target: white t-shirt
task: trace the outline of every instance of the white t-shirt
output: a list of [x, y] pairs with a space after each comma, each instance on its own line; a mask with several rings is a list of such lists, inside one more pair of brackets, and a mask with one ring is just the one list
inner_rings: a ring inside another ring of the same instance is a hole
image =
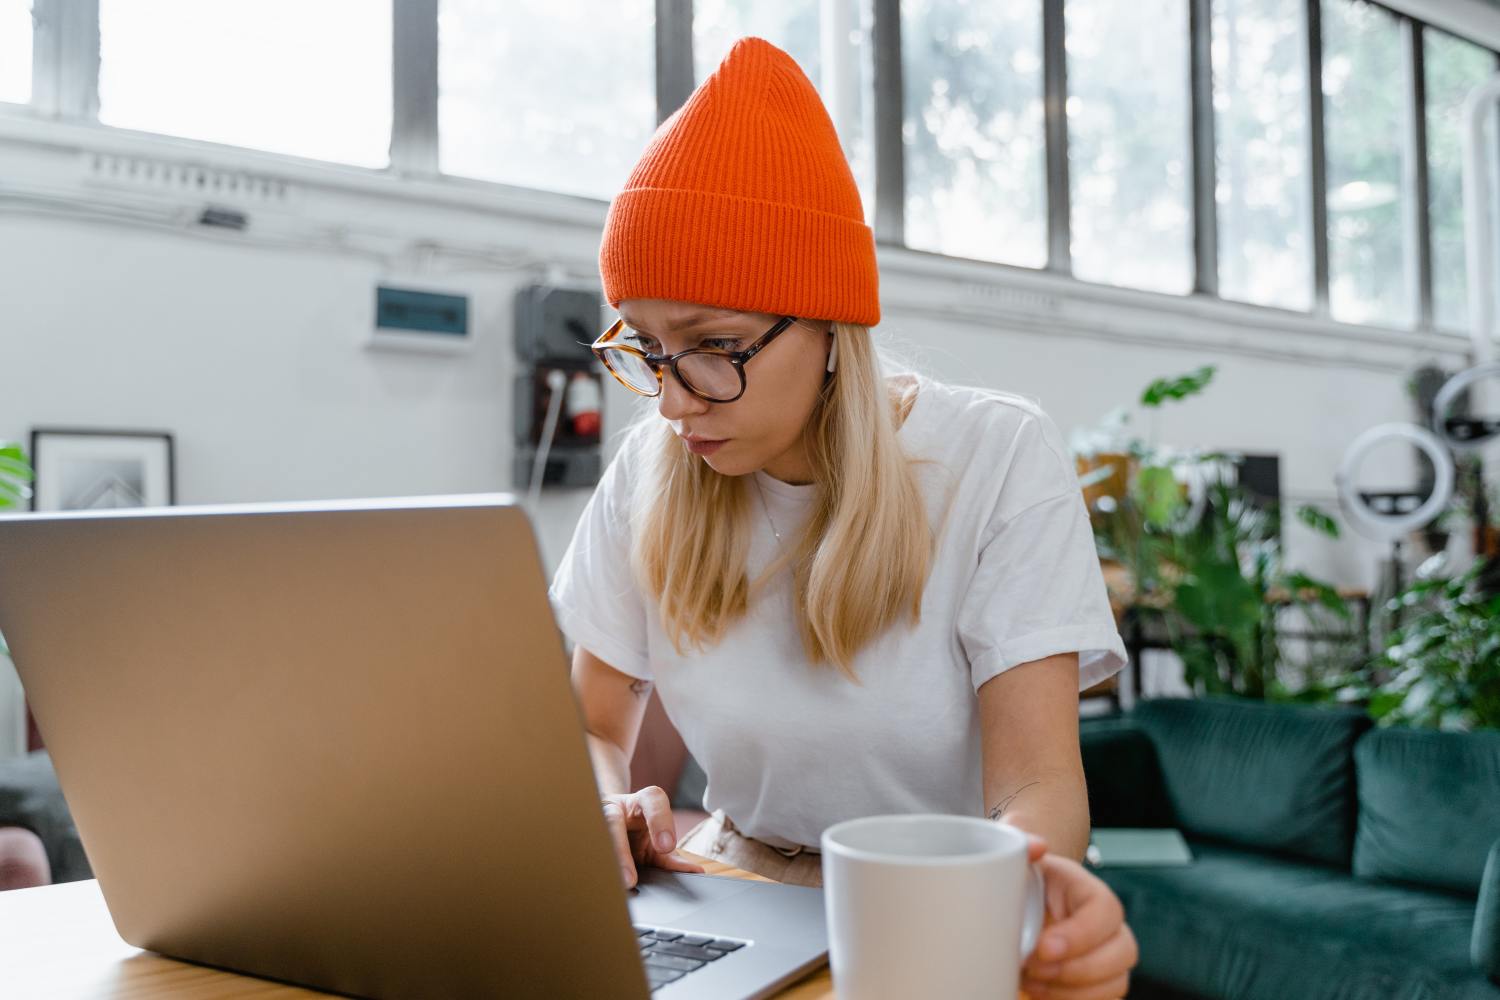
[[[641, 464], [616, 456], [583, 514], [552, 583], [551, 596], [561, 629], [576, 643], [625, 674], [653, 681], [669, 716], [708, 778], [703, 807], [723, 810], [743, 832], [779, 846], [818, 845], [824, 827], [869, 814], [923, 812], [984, 815], [977, 688], [1009, 667], [1058, 653], [1079, 651], [1082, 689], [1096, 684], [1124, 666], [1125, 652], [1112, 615], [1077, 474], [1055, 423], [1032, 401], [1009, 393], [950, 386], [919, 377], [917, 396], [898, 437], [909, 456], [934, 460], [913, 465], [938, 542], [917, 625], [906, 622], [887, 631], [855, 656], [858, 685], [829, 664], [814, 666], [806, 659], [792, 612], [791, 570], [785, 569], [713, 647], [678, 656], [662, 628], [656, 602], [643, 594], [629, 566], [628, 478]], [[753, 495], [749, 579], [770, 563], [777, 546], [771, 523], [789, 545], [807, 513], [815, 486], [787, 484], [757, 471], [770, 523]]]

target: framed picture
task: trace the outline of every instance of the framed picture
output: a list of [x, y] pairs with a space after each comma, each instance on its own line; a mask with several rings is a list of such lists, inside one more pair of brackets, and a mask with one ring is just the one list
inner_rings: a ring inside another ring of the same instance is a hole
[[31, 503], [31, 510], [52, 511], [173, 505], [175, 501], [175, 478], [172, 435], [166, 432], [51, 428], [34, 428], [31, 433], [31, 461], [35, 474]]

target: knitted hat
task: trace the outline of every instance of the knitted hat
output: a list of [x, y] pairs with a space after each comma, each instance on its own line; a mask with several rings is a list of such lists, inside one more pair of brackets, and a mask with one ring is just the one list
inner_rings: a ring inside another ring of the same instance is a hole
[[878, 279], [873, 234], [865, 223], [859, 193], [832, 122], [812, 83], [789, 55], [764, 40], [752, 37], [738, 40], [719, 67], [656, 132], [609, 211], [599, 254], [605, 298], [614, 306], [629, 298], [661, 298], [731, 309], [873, 325], [879, 322]]

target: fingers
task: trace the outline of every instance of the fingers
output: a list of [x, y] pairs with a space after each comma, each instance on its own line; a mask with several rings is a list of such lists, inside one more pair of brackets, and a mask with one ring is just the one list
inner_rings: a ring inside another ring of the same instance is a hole
[[1106, 884], [1071, 859], [1050, 855], [1041, 861], [1049, 898], [1048, 910], [1061, 918], [1047, 927], [1038, 945], [1035, 958], [1050, 961], [1085, 955], [1097, 949], [1117, 933], [1124, 924], [1124, 910], [1118, 899]]
[[701, 865], [690, 861], [675, 854], [657, 855], [654, 861], [654, 866], [673, 871], [700, 874], [704, 873], [706, 869]]
[[618, 796], [603, 800], [604, 816], [621, 870], [626, 888], [634, 886], [637, 879], [636, 865], [631, 851], [624, 807]]
[[1057, 919], [1047, 926], [1037, 950], [1026, 963], [1023, 987], [1032, 1000], [1114, 1000], [1125, 995], [1129, 982], [1129, 971], [1138, 961], [1138, 944], [1124, 918], [1124, 910], [1115, 894], [1098, 878], [1070, 859], [1050, 856], [1041, 862], [1047, 883], [1048, 909]]
[[1122, 974], [1107, 982], [1085, 987], [1070, 987], [1039, 984], [1027, 979], [1023, 985], [1027, 995], [1033, 1000], [1119, 1000], [1127, 995], [1129, 984], [1128, 974]]
[[1116, 977], [1134, 967], [1138, 959], [1137, 941], [1127, 925], [1122, 925], [1117, 933], [1100, 947], [1078, 957], [1057, 961], [1029, 961], [1024, 970], [1029, 982], [1034, 981], [1040, 986], [1077, 988], [1112, 981]]
[[644, 817], [651, 849], [661, 855], [671, 854], [676, 845], [675, 825], [669, 799], [664, 791], [658, 786], [649, 786], [634, 793], [634, 800]]

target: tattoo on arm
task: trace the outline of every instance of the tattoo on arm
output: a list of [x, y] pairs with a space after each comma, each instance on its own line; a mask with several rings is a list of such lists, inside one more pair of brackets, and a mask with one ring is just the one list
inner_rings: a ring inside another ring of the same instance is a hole
[[652, 688], [652, 682], [640, 679], [636, 679], [631, 681], [629, 686], [632, 693], [639, 697], [646, 697], [650, 692]]
[[988, 816], [991, 820], [998, 820], [1003, 814], [1008, 807], [1021, 792], [1034, 785], [1040, 784], [1040, 781], [1034, 781], [1023, 786], [1015, 792], [1005, 798], [989, 811]]

